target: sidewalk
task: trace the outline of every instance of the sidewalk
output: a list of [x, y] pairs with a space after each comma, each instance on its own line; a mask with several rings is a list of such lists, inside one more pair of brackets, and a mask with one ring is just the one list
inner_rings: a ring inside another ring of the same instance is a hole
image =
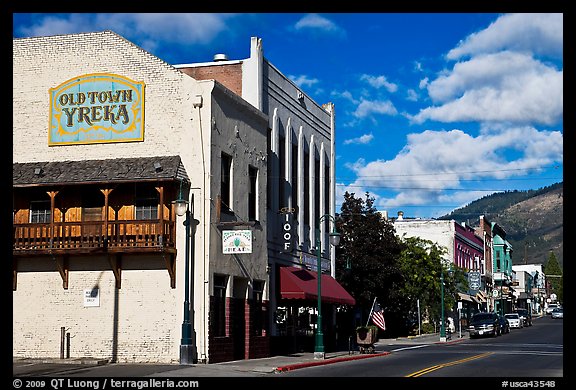
[[[346, 361], [386, 356], [392, 353], [389, 348], [391, 345], [412, 344], [416, 345], [441, 343], [439, 333], [416, 336], [391, 339], [380, 339], [375, 345], [375, 353], [368, 353], [362, 354], [358, 351], [343, 351], [328, 353], [325, 354], [325, 359], [314, 359], [314, 352], [309, 352], [276, 356], [266, 358], [232, 361], [212, 364], [208, 364], [219, 371], [224, 370], [229, 370], [239, 372], [268, 373], [279, 373], [309, 367], [336, 363]], [[178, 370], [170, 371], [166, 376], [185, 376], [192, 375], [197, 373], [196, 366], [188, 368], [184, 366]], [[460, 339], [456, 333], [452, 338], [443, 343], [451, 343], [460, 341], [465, 338], [464, 333]]]
[[[42, 370], [42, 366], [53, 366], [76, 365], [62, 368], [71, 371], [88, 368], [96, 374], [111, 376], [127, 376], [180, 377], [189, 377], [212, 376], [222, 377], [239, 376], [263, 376], [275, 373], [280, 373], [308, 367], [336, 363], [346, 361], [386, 356], [393, 353], [396, 345], [420, 345], [440, 343], [439, 333], [409, 337], [390, 339], [381, 339], [374, 344], [376, 352], [360, 354], [359, 350], [330, 352], [325, 354], [325, 359], [315, 359], [313, 352], [296, 353], [288, 355], [281, 355], [257, 359], [248, 359], [209, 364], [200, 363], [191, 365], [167, 364], [145, 364], [111, 363], [104, 359], [84, 358], [62, 359], [13, 359], [14, 367], [32, 363]], [[461, 341], [466, 337], [464, 333], [460, 339], [457, 333], [444, 343], [451, 343]]]

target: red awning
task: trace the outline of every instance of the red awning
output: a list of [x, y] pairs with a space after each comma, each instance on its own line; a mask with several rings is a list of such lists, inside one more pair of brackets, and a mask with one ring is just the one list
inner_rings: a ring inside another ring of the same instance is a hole
[[[280, 284], [281, 298], [288, 299], [319, 299], [317, 294], [318, 288], [317, 273], [298, 267], [280, 267]], [[355, 299], [333, 278], [329, 275], [322, 274], [321, 281], [321, 298], [323, 302], [340, 304], [355, 305]]]

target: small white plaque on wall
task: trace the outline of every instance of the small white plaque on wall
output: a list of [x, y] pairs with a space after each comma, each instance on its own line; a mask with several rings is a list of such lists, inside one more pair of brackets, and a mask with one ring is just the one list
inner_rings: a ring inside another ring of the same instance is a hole
[[99, 307], [100, 305], [100, 300], [99, 289], [97, 288], [94, 288], [90, 289], [84, 289], [84, 307]]

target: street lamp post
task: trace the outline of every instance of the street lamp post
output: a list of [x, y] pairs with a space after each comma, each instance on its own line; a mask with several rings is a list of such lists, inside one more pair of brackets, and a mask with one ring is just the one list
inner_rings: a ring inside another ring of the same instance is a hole
[[443, 266], [441, 269], [441, 275], [440, 279], [441, 283], [441, 318], [440, 337], [440, 341], [445, 343], [446, 339], [445, 318], [444, 307], [444, 279]]
[[182, 335], [180, 347], [180, 357], [179, 362], [183, 365], [187, 365], [194, 364], [196, 360], [196, 352], [194, 343], [193, 330], [191, 321], [190, 310], [191, 305], [190, 300], [190, 268], [191, 258], [193, 264], [193, 259], [194, 253], [191, 249], [191, 231], [195, 233], [196, 221], [193, 217], [194, 213], [194, 194], [191, 195], [191, 203], [184, 199], [180, 190], [180, 198], [174, 201], [176, 214], [179, 216], [185, 215], [184, 223], [186, 230], [185, 234], [186, 238], [185, 252], [184, 297], [183, 318], [182, 329]]
[[[321, 247], [320, 230], [317, 229], [316, 239], [317, 259], [317, 289], [318, 287], [317, 296], [317, 325], [315, 341], [314, 359], [325, 359], [325, 353], [323, 339], [321, 305], [321, 277], [322, 273], [321, 266]], [[329, 234], [330, 238], [330, 242], [333, 246], [337, 246], [340, 241], [340, 235], [336, 230], [334, 217], [328, 214], [325, 214], [318, 219], [320, 224], [327, 219], [332, 221], [334, 225], [333, 231]]]
[[[446, 339], [445, 316], [444, 299], [444, 270], [442, 265], [441, 272], [440, 280], [441, 282], [441, 316], [440, 337], [440, 341], [445, 343]], [[452, 276], [453, 271], [450, 266], [450, 268], [448, 271], [450, 276], [451, 274]]]

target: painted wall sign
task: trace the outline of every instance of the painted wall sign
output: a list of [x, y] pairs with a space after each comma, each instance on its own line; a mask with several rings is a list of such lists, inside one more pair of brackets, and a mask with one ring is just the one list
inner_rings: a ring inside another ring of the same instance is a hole
[[119, 75], [104, 73], [96, 73], [81, 76], [71, 79], [50, 90], [49, 146], [97, 143], [142, 141], [144, 137], [144, 82], [137, 82]]
[[222, 242], [223, 254], [252, 253], [252, 230], [224, 230], [222, 233]]

